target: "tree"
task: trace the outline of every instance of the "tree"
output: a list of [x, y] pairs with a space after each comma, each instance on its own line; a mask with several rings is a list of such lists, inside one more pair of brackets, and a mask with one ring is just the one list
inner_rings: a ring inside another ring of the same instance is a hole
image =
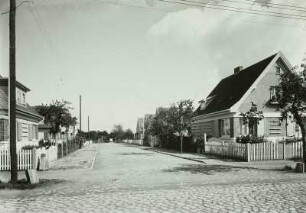
[[133, 139], [134, 138], [134, 134], [131, 129], [128, 129], [124, 131], [124, 135], [123, 138], [126, 139]]
[[283, 73], [280, 78], [279, 89], [281, 94], [278, 101], [278, 109], [281, 113], [281, 119], [293, 119], [300, 128], [301, 129], [303, 146], [303, 162], [306, 163], [306, 144], [305, 136], [306, 134], [305, 129], [305, 125], [306, 93], [306, 82], [305, 84], [306, 77], [305, 73], [306, 73], [306, 66], [302, 64], [303, 72], [298, 72], [295, 68], [291, 71]]
[[162, 144], [163, 139], [166, 138], [167, 140], [175, 135], [180, 136], [181, 144], [181, 152], [182, 152], [183, 135], [190, 135], [191, 131], [191, 120], [193, 113], [193, 101], [189, 100], [182, 100], [173, 105], [169, 108], [159, 108], [156, 113], [156, 114], [148, 126], [148, 134], [158, 136]]
[[116, 124], [118, 125], [114, 125], [114, 127], [111, 133], [112, 137], [114, 137], [116, 141], [120, 140], [119, 141], [123, 139], [124, 133], [124, 132], [123, 128], [121, 124]]
[[43, 104], [35, 107], [39, 114], [40, 114], [45, 117], [44, 118], [44, 122], [50, 125], [51, 127], [50, 132], [53, 134], [60, 132], [60, 128], [65, 126], [68, 131], [69, 126], [75, 126], [77, 122], [77, 118], [72, 116], [70, 112], [71, 108], [72, 110], [71, 103], [63, 100], [58, 102], [58, 100], [48, 105], [47, 104]]
[[171, 134], [173, 134], [173, 129], [172, 131], [168, 122], [169, 119], [167, 118], [169, 113], [168, 112], [169, 109], [167, 108], [161, 108], [161, 107], [157, 109], [156, 114], [152, 119], [150, 123], [147, 123], [148, 125], [146, 129], [144, 130], [146, 131], [145, 135], [153, 135], [159, 138], [160, 142], [159, 146], [162, 147], [163, 139], [164, 138], [169, 138], [167, 137]]
[[181, 154], [183, 151], [183, 138], [184, 134], [190, 135], [191, 133], [191, 121], [193, 114], [193, 101], [188, 99], [189, 100], [183, 100], [177, 103], [177, 106], [175, 106], [177, 109], [177, 113], [175, 117], [174, 118], [174, 130], [179, 133], [180, 138]]
[[263, 113], [262, 111], [258, 111], [257, 109], [257, 105], [252, 102], [251, 103], [251, 108], [245, 113], [241, 113], [243, 124], [248, 125], [249, 131], [252, 135], [257, 136], [257, 128], [256, 128], [259, 123], [259, 121], [263, 119], [264, 118]]

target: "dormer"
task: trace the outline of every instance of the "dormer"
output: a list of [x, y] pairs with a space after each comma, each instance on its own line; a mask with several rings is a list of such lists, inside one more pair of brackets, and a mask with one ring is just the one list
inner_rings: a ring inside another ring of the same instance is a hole
[[[19, 82], [17, 80], [16, 85], [16, 103], [20, 105], [26, 105], [26, 93], [30, 91], [31, 90]], [[7, 93], [8, 95], [8, 89], [9, 91], [8, 84], [8, 78], [0, 78], [0, 87], [2, 87]]]

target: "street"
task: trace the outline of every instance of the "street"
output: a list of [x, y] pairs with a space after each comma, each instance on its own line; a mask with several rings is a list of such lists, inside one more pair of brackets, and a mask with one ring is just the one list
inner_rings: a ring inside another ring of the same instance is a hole
[[[106, 144], [93, 144], [90, 149], [85, 148], [75, 152], [96, 160], [86, 168], [60, 167], [52, 170], [38, 173], [41, 178], [58, 180], [58, 183], [53, 184], [31, 190], [0, 190], [0, 212], [293, 212], [306, 212], [306, 183], [304, 175], [291, 172], [247, 167], [244, 162], [224, 162], [220, 161], [207, 159], [206, 163], [201, 163], [175, 157], [155, 152], [148, 148], [121, 144], [110, 143]], [[97, 152], [95, 157], [93, 150]]]

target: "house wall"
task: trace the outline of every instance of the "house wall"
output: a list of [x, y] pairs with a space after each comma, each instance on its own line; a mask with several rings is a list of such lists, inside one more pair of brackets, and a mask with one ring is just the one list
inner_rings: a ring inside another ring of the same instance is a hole
[[214, 137], [216, 137], [217, 131], [216, 127], [215, 126], [215, 121], [213, 120], [211, 121], [201, 122], [197, 123], [193, 123], [192, 126], [192, 130], [193, 136], [197, 137], [201, 136], [205, 133]]
[[270, 96], [270, 87], [272, 86], [276, 86], [280, 83], [279, 82], [280, 75], [276, 74], [277, 66], [280, 66], [283, 71], [287, 70], [281, 60], [280, 60], [270, 67], [270, 68], [266, 74], [259, 82], [256, 87], [252, 91], [245, 100], [240, 106], [238, 111], [241, 112], [247, 112], [251, 107], [251, 102], [255, 103], [256, 104], [259, 111], [268, 112], [275, 112], [276, 110], [269, 104]]
[[[27, 145], [38, 145], [38, 136], [37, 139], [34, 135], [35, 138], [31, 139], [29, 139], [29, 133], [28, 124], [37, 126], [38, 124], [34, 122], [33, 122], [18, 118], [16, 118], [16, 122], [21, 124], [22, 129], [21, 136], [20, 140], [18, 140], [18, 130], [17, 126], [19, 125], [16, 125], [16, 133], [17, 149]], [[7, 147], [9, 144], [9, 138], [8, 140], [0, 141], [0, 148]], [[0, 119], [4, 119], [8, 120], [8, 116], [2, 115], [0, 115]], [[8, 131], [10, 130], [8, 125], [7, 130]], [[9, 136], [9, 132], [8, 132], [8, 133]], [[9, 125], [9, 122], [8, 124]]]

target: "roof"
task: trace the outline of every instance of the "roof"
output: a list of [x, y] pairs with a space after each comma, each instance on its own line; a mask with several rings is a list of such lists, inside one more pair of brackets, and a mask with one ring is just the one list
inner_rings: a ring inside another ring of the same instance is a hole
[[[18, 112], [24, 114], [26, 114], [33, 117], [33, 115], [36, 119], [41, 120], [43, 119], [43, 116], [40, 115], [36, 110], [36, 109], [27, 104], [23, 105], [16, 104], [17, 118], [18, 116]], [[8, 110], [8, 96], [1, 88], [0, 90], [0, 109], [3, 110]]]
[[239, 72], [229, 76], [221, 80], [218, 85], [214, 88], [207, 98], [208, 102], [205, 108], [201, 110], [201, 105], [197, 108], [194, 114], [194, 116], [207, 114], [224, 110], [229, 109], [242, 98], [242, 97], [253, 84], [260, 75], [270, 63], [274, 58], [277, 54], [271, 56], [248, 67], [244, 69]]
[[[30, 89], [21, 83], [17, 81], [16, 80], [16, 84], [17, 88], [18, 88], [26, 92], [29, 92], [30, 90]], [[8, 78], [2, 78], [0, 75], [0, 85], [4, 86], [8, 86]]]

